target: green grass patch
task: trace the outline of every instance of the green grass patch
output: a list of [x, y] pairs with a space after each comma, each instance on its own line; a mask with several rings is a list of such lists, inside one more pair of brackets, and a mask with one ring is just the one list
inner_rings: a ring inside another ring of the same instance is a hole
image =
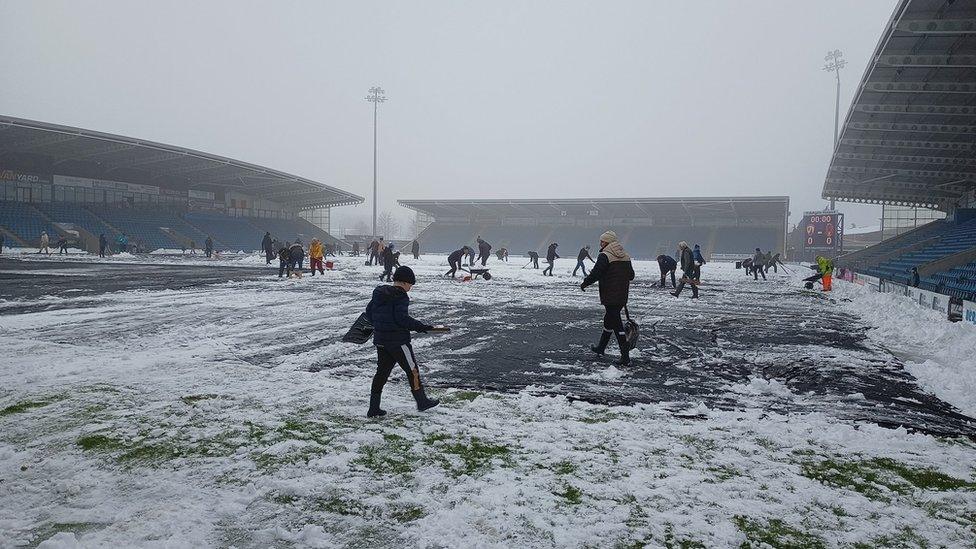
[[111, 452], [125, 448], [125, 443], [119, 439], [97, 434], [80, 437], [77, 441], [77, 445], [86, 451]]
[[780, 549], [817, 549], [826, 548], [826, 544], [823, 539], [813, 534], [806, 533], [791, 526], [780, 519], [761, 520], [741, 515], [735, 515], [732, 520], [738, 529], [746, 536], [747, 540], [739, 546], [743, 549], [759, 548], [768, 546]]
[[931, 491], [976, 490], [976, 483], [967, 480], [959, 479], [930, 468], [915, 468], [889, 458], [874, 458], [869, 460], [847, 461], [829, 459], [815, 462], [809, 461], [801, 463], [801, 472], [804, 476], [834, 487], [851, 489], [873, 500], [888, 502], [891, 493], [903, 495], [910, 493], [915, 489]]
[[360, 449], [361, 456], [352, 460], [351, 464], [362, 466], [376, 474], [406, 475], [412, 473], [422, 458], [413, 452], [413, 444], [401, 436], [394, 434], [383, 434], [383, 444], [365, 446]]
[[394, 508], [390, 513], [390, 517], [398, 522], [403, 523], [415, 521], [427, 515], [425, 508], [415, 505], [405, 505]]
[[192, 405], [197, 402], [205, 400], [218, 399], [224, 398], [220, 395], [214, 394], [198, 394], [194, 395], [190, 395], [184, 396], [179, 399], [187, 405]]
[[31, 401], [22, 401], [0, 409], [0, 417], [3, 417], [26, 412], [30, 410], [47, 406], [59, 400], [58, 398], [50, 398]]
[[564, 460], [564, 461], [557, 462], [552, 465], [552, 470], [555, 474], [560, 475], [569, 475], [575, 473], [577, 470], [577, 466], [569, 461]]
[[554, 494], [564, 499], [569, 505], [579, 505], [582, 501], [582, 491], [574, 486], [567, 484], [562, 492], [557, 492]]
[[455, 391], [448, 394], [444, 395], [443, 400], [447, 402], [470, 402], [482, 395], [482, 392], [476, 391], [466, 391], [462, 390], [460, 391]]
[[508, 446], [488, 443], [476, 437], [472, 437], [469, 443], [458, 442], [439, 445], [438, 448], [445, 454], [456, 456], [462, 463], [461, 467], [453, 470], [455, 476], [474, 474], [490, 466], [494, 460], [499, 459], [509, 465], [512, 451]]
[[664, 547], [667, 549], [706, 549], [706, 545], [699, 541], [689, 537], [674, 535], [673, 527], [670, 523], [665, 530]]
[[919, 535], [912, 529], [906, 526], [897, 532], [893, 534], [884, 535], [873, 538], [867, 542], [858, 542], [853, 545], [854, 549], [873, 549], [877, 548], [894, 549], [905, 549], [928, 548], [930, 546], [927, 540]]

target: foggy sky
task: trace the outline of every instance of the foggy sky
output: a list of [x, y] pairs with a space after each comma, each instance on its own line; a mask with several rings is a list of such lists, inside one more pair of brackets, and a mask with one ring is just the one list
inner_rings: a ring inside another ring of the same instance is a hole
[[[834, 78], [820, 69], [826, 51], [841, 48], [850, 64], [842, 71], [842, 119], [896, 0], [736, 1], [382, 2], [80, 1], [0, 0], [0, 113], [160, 141], [272, 167], [370, 197], [372, 181], [372, 106], [364, 100], [368, 87], [379, 84], [390, 98], [380, 109], [379, 210], [394, 209], [405, 222], [412, 214], [394, 204], [403, 198], [500, 198], [791, 195], [792, 222], [802, 211], [824, 207], [820, 194], [833, 145]], [[333, 209], [334, 231], [369, 215], [370, 201], [361, 206]], [[881, 208], [840, 204], [851, 222], [877, 225]]]

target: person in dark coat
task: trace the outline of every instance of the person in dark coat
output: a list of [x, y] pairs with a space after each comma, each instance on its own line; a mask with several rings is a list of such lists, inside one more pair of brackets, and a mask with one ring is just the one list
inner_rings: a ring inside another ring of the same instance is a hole
[[917, 266], [913, 266], [911, 269], [910, 278], [910, 285], [917, 288], [920, 283], [920, 277]]
[[600, 236], [600, 252], [592, 270], [584, 279], [580, 286], [581, 290], [595, 283], [599, 283], [600, 300], [605, 309], [602, 334], [599, 343], [591, 348], [595, 353], [603, 355], [611, 336], [615, 334], [621, 353], [620, 364], [625, 366], [629, 364], [629, 348], [623, 323], [620, 315], [628, 300], [630, 282], [636, 277], [630, 257], [622, 247], [615, 232], [607, 231]]
[[675, 290], [672, 295], [678, 297], [686, 283], [690, 284], [693, 292], [692, 296], [693, 300], [698, 298], [698, 283], [695, 277], [697, 270], [694, 258], [694, 254], [692, 250], [685, 241], [679, 242], [680, 263], [683, 273]]
[[497, 258], [501, 261], [508, 262], [509, 258], [509, 254], [506, 247], [502, 247], [495, 251]]
[[354, 241], [352, 247], [352, 251], [351, 255], [356, 256], [358, 257], [360, 253], [359, 243], [358, 241]]
[[585, 268], [584, 261], [585, 259], [589, 259], [591, 262], [595, 263], [589, 253], [590, 248], [589, 244], [581, 248], [578, 254], [577, 263], [576, 267], [574, 268], [573, 275], [575, 277], [578, 270], [582, 269], [584, 278], [588, 274]]
[[67, 240], [65, 236], [60, 236], [57, 242], [58, 251], [58, 255], [67, 254], [68, 252], [68, 247]]
[[383, 262], [384, 270], [379, 277], [381, 281], [385, 279], [388, 283], [393, 280], [391, 279], [394, 266], [397, 262], [396, 258], [394, 256], [394, 243], [391, 242], [383, 251]]
[[394, 366], [398, 363], [405, 373], [418, 410], [422, 411], [438, 406], [439, 400], [427, 398], [421, 382], [419, 369], [411, 343], [411, 331], [426, 333], [434, 327], [410, 317], [408, 309], [410, 301], [407, 294], [416, 282], [415, 275], [409, 267], [398, 267], [393, 276], [393, 285], [381, 285], [374, 289], [371, 299], [366, 309], [366, 315], [373, 327], [373, 339], [377, 352], [377, 370], [371, 383], [370, 403], [367, 417], [379, 417], [387, 413], [380, 408], [382, 391]]
[[207, 239], [205, 241], [205, 255], [207, 258], [211, 258], [213, 253], [214, 247], [214, 243], [212, 237], [208, 235]]
[[762, 275], [763, 279], [766, 280], [765, 268], [765, 257], [760, 248], [756, 248], [755, 253], [752, 259], [752, 271], [754, 276], [754, 280], [758, 280], [759, 275]]
[[261, 249], [265, 252], [266, 258], [266, 265], [270, 265], [271, 262], [274, 257], [274, 251], [272, 238], [270, 232], [266, 232], [262, 240]]
[[559, 244], [554, 242], [548, 247], [546, 259], [548, 266], [542, 273], [545, 277], [548, 270], [548, 276], [553, 276], [553, 272], [552, 274], [555, 259], [561, 257], [557, 254], [556, 249]]
[[413, 240], [411, 244], [411, 252], [415, 260], [420, 258], [420, 246], [418, 241], [417, 240]]
[[487, 261], [489, 257], [492, 246], [480, 237], [480, 236], [477, 238], [478, 250], [478, 259], [483, 267], [486, 266]]
[[279, 278], [286, 274], [290, 278], [292, 270], [292, 263], [290, 259], [290, 242], [285, 242], [279, 249], [277, 254], [279, 261]]
[[[777, 253], [772, 256], [771, 265], [774, 269], [774, 273], [778, 273], [778, 265], [783, 265], [781, 258], [781, 253]], [[768, 266], [767, 269], [768, 271]]]
[[742, 261], [742, 266], [745, 270], [746, 275], [748, 276], [753, 273], [752, 272], [752, 264], [753, 260], [752, 258], [748, 258]]
[[693, 255], [695, 266], [695, 276], [693, 280], [700, 281], [701, 272], [701, 268], [705, 263], [699, 244], [695, 244], [693, 250]]
[[1, 232], [0, 233], [0, 254], [2, 254], [4, 245], [5, 245], [5, 234]]
[[367, 258], [366, 265], [372, 266], [374, 263], [374, 261], [378, 261], [379, 242], [374, 238], [370, 243], [367, 248]]
[[468, 247], [467, 260], [468, 258], [468, 265], [469, 267], [473, 267], [475, 263], [476, 258], [475, 256], [475, 252], [473, 247]]
[[529, 257], [534, 269], [539, 269], [539, 254], [534, 251], [528, 251], [527, 254]]
[[677, 287], [675, 276], [675, 271], [677, 267], [677, 261], [672, 257], [664, 254], [657, 256], [661, 277], [660, 288], [666, 288], [666, 276], [670, 273], [671, 280], [673, 289]]
[[291, 272], [303, 270], [303, 264], [305, 253], [304, 249], [300, 240], [296, 240], [289, 248], [289, 255], [291, 266]]
[[448, 258], [450, 269], [445, 275], [453, 278], [457, 271], [457, 270], [461, 269], [464, 256], [468, 253], [469, 249], [467, 246], [463, 246], [462, 248], [451, 253]]

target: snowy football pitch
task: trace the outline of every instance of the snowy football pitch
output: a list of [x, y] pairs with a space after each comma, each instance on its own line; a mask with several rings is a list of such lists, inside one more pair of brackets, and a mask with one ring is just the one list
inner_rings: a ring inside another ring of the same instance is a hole
[[450, 334], [420, 335], [413, 341], [429, 391], [443, 403], [425, 414], [416, 412], [402, 373], [395, 371], [384, 393], [385, 419], [364, 418], [375, 357], [371, 347], [340, 343], [339, 338], [364, 307], [380, 271], [352, 258], [338, 258], [338, 271], [299, 280], [280, 280], [257, 256], [216, 261], [135, 257], [0, 260], [0, 547], [16, 546], [455, 547], [656, 547], [797, 546], [802, 547], [973, 546], [976, 525], [976, 385], [976, 329], [946, 321], [904, 300], [838, 281], [830, 298], [799, 290], [799, 271], [756, 282], [727, 265], [705, 265], [701, 299], [676, 298], [655, 287], [657, 263], [639, 261], [630, 306], [643, 331], [628, 369], [588, 353], [601, 330], [597, 289], [579, 290], [570, 259], [557, 262], [555, 278], [492, 259], [492, 281], [444, 280], [444, 256], [428, 256], [403, 261], [419, 274], [410, 312], [417, 318], [454, 327]]

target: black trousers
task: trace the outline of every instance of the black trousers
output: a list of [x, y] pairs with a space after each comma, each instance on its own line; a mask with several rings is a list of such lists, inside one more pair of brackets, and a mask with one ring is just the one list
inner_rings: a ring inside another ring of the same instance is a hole
[[548, 265], [549, 266], [545, 269], [544, 269], [542, 274], [545, 276], [548, 270], [549, 276], [552, 276], [552, 272], [554, 265], [554, 261], [547, 261]]
[[754, 264], [753, 269], [754, 280], [758, 280], [760, 274], [765, 281], [766, 277], [764, 269], [762, 266], [755, 266]]
[[696, 276], [696, 267], [692, 266], [688, 271], [683, 272], [682, 277], [677, 286], [675, 293], [680, 294], [687, 280], [688, 280], [693, 292], [692, 297], [697, 299], [698, 295], [698, 289], [697, 284], [689, 282], [692, 281], [697, 281]]
[[534, 269], [539, 269], [539, 259], [536, 255], [535, 257], [532, 257], [531, 259], [533, 266]]
[[575, 268], [574, 267], [573, 276], [575, 277], [578, 270], [582, 269], [584, 277], [585, 276], [587, 276], [587, 272], [585, 268], [584, 261], [582, 260], [578, 260], [578, 262]]
[[458, 269], [460, 269], [462, 264], [460, 260], [455, 262], [450, 262], [450, 269], [445, 276], [450, 276], [453, 278], [456, 273]]
[[378, 277], [381, 281], [385, 278], [387, 282], [393, 281], [391, 280], [393, 265], [391, 264], [385, 264], [383, 273]]
[[661, 282], [660, 286], [665, 289], [666, 285], [666, 277], [669, 272], [670, 274], [673, 289], [677, 287], [675, 276], [675, 269], [671, 269], [669, 270], [661, 270]]
[[488, 255], [486, 254], [479, 254], [478, 259], [481, 263], [482, 266], [486, 266], [486, 263], [488, 259]]
[[408, 343], [398, 346], [377, 345], [377, 370], [373, 378], [371, 388], [371, 393], [381, 393], [395, 365], [399, 364], [406, 374], [411, 390], [416, 391], [421, 389], [419, 372], [412, 346]]
[[624, 305], [604, 305], [605, 309], [605, 313], [603, 321], [604, 329], [606, 331], [614, 332], [622, 336], [625, 332], [621, 316]]
[[292, 262], [284, 259], [280, 259], [279, 263], [279, 278], [283, 276], [287, 270], [287, 275], [291, 276], [290, 275], [292, 271]]

